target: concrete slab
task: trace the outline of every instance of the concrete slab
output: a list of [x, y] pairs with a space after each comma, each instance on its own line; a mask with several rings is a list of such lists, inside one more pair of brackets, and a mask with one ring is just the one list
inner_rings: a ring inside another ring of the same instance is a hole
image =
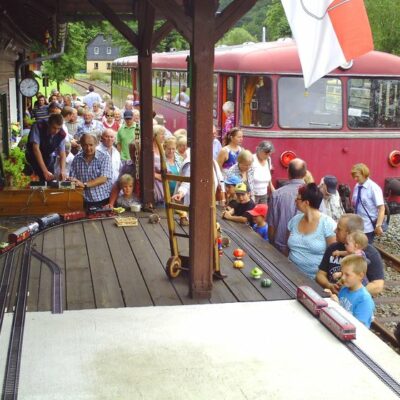
[[[352, 399], [397, 399], [396, 395], [355, 358], [350, 351], [296, 301], [251, 303], [91, 310], [65, 312], [62, 316], [48, 313], [28, 313], [23, 348], [19, 394], [21, 399], [63, 399], [147, 399], [167, 400], [262, 399]], [[360, 325], [358, 345], [378, 349], [376, 353], [386, 353], [380, 359], [392, 376], [400, 380], [400, 357]], [[0, 341], [1, 360], [6, 355]], [[12, 316], [7, 314], [5, 323], [7, 327]], [[2, 368], [0, 378], [4, 375]]]

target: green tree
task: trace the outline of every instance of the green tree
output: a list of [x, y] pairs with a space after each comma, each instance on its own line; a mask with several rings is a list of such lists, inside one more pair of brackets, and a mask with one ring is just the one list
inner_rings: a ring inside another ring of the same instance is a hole
[[236, 45], [241, 44], [245, 42], [255, 42], [258, 40], [245, 29], [241, 27], [237, 27], [239, 28], [234, 28], [227, 33], [218, 43], [219, 44], [232, 45]]
[[400, 32], [398, 25], [400, 18], [400, 2], [397, 0], [382, 0], [378, 1], [374, 0], [366, 0], [365, 3], [373, 35], [374, 42], [374, 46], [376, 50], [384, 51], [390, 53], [400, 55]]
[[273, 0], [271, 4], [267, 7], [265, 23], [267, 29], [267, 33], [268, 41], [273, 41], [283, 37], [291, 37], [292, 35], [282, 4], [280, 0]]

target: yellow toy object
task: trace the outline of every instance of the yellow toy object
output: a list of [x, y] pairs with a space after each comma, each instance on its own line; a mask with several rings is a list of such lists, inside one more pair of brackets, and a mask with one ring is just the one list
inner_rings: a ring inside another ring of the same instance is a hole
[[123, 213], [124, 211], [125, 213], [125, 208], [121, 207], [116, 207], [118, 208], [113, 208], [113, 211], [119, 214]]
[[233, 267], [237, 269], [243, 269], [245, 265], [243, 261], [239, 260], [235, 260], [233, 263]]

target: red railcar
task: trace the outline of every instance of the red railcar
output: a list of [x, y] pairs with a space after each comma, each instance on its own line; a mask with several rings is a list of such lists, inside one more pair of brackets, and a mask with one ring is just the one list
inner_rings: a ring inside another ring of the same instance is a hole
[[344, 341], [348, 341], [356, 339], [356, 327], [340, 313], [337, 309], [330, 307], [326, 307], [321, 310], [319, 317], [320, 321], [340, 339]]
[[[214, 97], [204, 101], [213, 101], [215, 123], [220, 129], [226, 120], [221, 106], [227, 101], [235, 102], [235, 123], [242, 128], [245, 135], [244, 146], [253, 151], [261, 139], [272, 140], [276, 150], [272, 157], [275, 179], [287, 179], [287, 161], [296, 156], [305, 159], [317, 182], [326, 174], [336, 175], [340, 183], [353, 184], [350, 174], [351, 166], [358, 162], [364, 162], [370, 167], [373, 179], [383, 187], [387, 178], [400, 177], [400, 61], [400, 57], [375, 51], [353, 60], [352, 65], [336, 69], [305, 91], [297, 47], [291, 39], [268, 43], [253, 43], [236, 46], [215, 48]], [[186, 126], [186, 119], [189, 107], [177, 97], [188, 80], [187, 51], [153, 54], [153, 104], [155, 112], [163, 114], [171, 131]], [[137, 88], [137, 56], [116, 59], [112, 66], [112, 97], [121, 106], [127, 95]], [[185, 93], [190, 96], [190, 88]]]
[[328, 303], [316, 292], [311, 288], [307, 286], [301, 286], [297, 288], [297, 297], [298, 301], [302, 303], [313, 315], [318, 316], [323, 308], [328, 306]]
[[26, 227], [22, 227], [13, 232], [9, 234], [8, 241], [10, 243], [17, 244], [28, 238], [31, 235], [30, 230], [28, 226], [24, 226]]

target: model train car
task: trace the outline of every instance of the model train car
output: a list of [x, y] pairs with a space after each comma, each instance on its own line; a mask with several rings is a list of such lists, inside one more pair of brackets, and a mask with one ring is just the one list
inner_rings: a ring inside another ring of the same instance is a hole
[[337, 309], [330, 307], [326, 307], [322, 309], [321, 308], [319, 317], [320, 321], [334, 334], [340, 339], [344, 341], [348, 341], [352, 340], [356, 338], [356, 327], [340, 313]]
[[41, 230], [57, 224], [60, 223], [61, 219], [60, 215], [56, 213], [53, 213], [37, 219]]
[[24, 226], [9, 234], [8, 238], [8, 242], [10, 243], [17, 244], [28, 238], [31, 234], [29, 229], [28, 226]]
[[86, 213], [83, 211], [76, 211], [72, 212], [61, 214], [61, 217], [63, 221], [74, 221], [82, 219], [86, 217]]
[[301, 286], [297, 288], [297, 297], [298, 301], [302, 303], [313, 315], [318, 316], [323, 308], [328, 306], [328, 303], [315, 291], [311, 288], [307, 286]]
[[77, 211], [61, 214], [54, 213], [38, 218], [33, 222], [26, 226], [20, 228], [8, 235], [8, 242], [0, 242], [0, 255], [10, 250], [16, 245], [38, 232], [42, 230], [58, 224], [63, 221], [74, 221], [86, 218], [94, 219], [97, 218], [112, 217], [116, 215], [112, 208], [105, 208], [91, 207], [87, 213], [83, 211]]

